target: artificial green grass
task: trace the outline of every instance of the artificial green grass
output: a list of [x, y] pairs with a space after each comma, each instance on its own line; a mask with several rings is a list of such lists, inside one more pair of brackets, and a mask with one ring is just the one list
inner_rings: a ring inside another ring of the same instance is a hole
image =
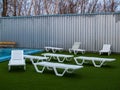
[[[8, 68], [8, 61], [0, 63], [0, 89], [3, 90], [120, 90], [120, 54], [111, 54], [110, 56], [104, 55], [99, 56], [98, 53], [85, 53], [84, 56], [96, 56], [103, 57], [114, 58], [117, 60], [113, 62], [110, 62], [100, 68], [98, 68], [94, 67], [91, 63], [89, 64], [83, 64], [84, 68], [78, 70], [71, 74], [64, 73], [66, 74], [62, 77], [59, 77], [54, 74], [54, 71], [50, 71], [46, 70], [41, 74], [36, 72], [33, 66], [29, 60], [26, 61], [26, 71], [22, 70], [24, 69], [20, 67], [14, 67], [9, 73]], [[68, 63], [75, 64], [74, 60], [73, 60], [69, 62], [65, 61], [64, 63]], [[66, 54], [69, 54], [65, 52], [61, 52], [63, 53]], [[75, 56], [78, 56], [83, 54], [79, 54]], [[35, 55], [40, 55], [41, 53], [37, 54]]]

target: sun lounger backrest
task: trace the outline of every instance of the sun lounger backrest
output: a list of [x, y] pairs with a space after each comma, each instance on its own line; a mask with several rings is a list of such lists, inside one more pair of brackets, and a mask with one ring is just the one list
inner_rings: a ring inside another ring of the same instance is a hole
[[103, 50], [110, 50], [111, 45], [107, 44], [104, 44], [103, 46]]
[[72, 45], [72, 49], [78, 49], [80, 46], [80, 42], [75, 42], [73, 46]]
[[23, 50], [12, 50], [11, 55], [11, 59], [14, 60], [21, 60], [19, 59], [23, 60], [24, 59], [23, 56]]

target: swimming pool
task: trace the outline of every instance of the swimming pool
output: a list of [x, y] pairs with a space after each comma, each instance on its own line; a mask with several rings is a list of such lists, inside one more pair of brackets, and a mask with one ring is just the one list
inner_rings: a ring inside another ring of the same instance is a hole
[[[0, 62], [5, 61], [10, 59], [11, 55], [11, 50], [14, 50], [11, 48], [1, 48], [0, 51]], [[39, 52], [43, 52], [42, 48], [41, 50], [39, 49], [21, 49], [19, 50], [23, 50], [25, 52], [23, 53], [27, 55], [30, 54], [34, 54]], [[13, 49], [19, 49], [18, 47]]]

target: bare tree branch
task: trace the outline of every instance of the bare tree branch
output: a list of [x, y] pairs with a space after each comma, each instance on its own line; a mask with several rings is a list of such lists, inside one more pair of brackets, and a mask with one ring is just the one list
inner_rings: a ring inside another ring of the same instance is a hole
[[7, 5], [7, 3], [8, 5], [7, 0], [3, 0], [3, 9], [2, 16], [7, 16], [7, 7], [8, 9]]

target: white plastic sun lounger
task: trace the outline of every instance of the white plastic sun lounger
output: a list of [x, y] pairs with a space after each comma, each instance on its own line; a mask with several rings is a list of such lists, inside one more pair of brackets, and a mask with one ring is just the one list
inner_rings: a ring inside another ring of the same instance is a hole
[[36, 62], [43, 61], [47, 61], [49, 57], [37, 56], [28, 55], [24, 55], [24, 59], [25, 58], [31, 59], [30, 60], [32, 63], [33, 65], [35, 59], [36, 60], [38, 61]]
[[52, 47], [45, 47], [45, 49], [47, 52], [51, 50], [54, 54], [56, 51], [62, 51], [63, 49], [64, 48]]
[[64, 62], [64, 60], [70, 61], [71, 59], [72, 57], [73, 59], [73, 55], [58, 54], [48, 53], [43, 53], [45, 54], [41, 54], [45, 56], [45, 57], [49, 57], [48, 61], [49, 61], [53, 58], [58, 60], [58, 62]]
[[[49, 62], [38, 62], [40, 63], [35, 63], [33, 64], [35, 68], [35, 70], [39, 73], [43, 73], [43, 72], [45, 69], [45, 67], [50, 70], [54, 70], [55, 74], [55, 75], [60, 76], [62, 76], [66, 73], [64, 72], [71, 73], [75, 70], [82, 68], [83, 66], [74, 65], [66, 64], [57, 63]], [[57, 69], [61, 69], [64, 71], [62, 72], [63, 71], [59, 72], [57, 71]], [[40, 66], [42, 66], [42, 69], [41, 70], [37, 67]]]
[[26, 66], [25, 61], [23, 55], [23, 50], [12, 50], [11, 53], [11, 58], [8, 64], [8, 69], [10, 72], [11, 66], [24, 66], [24, 71], [26, 68]]
[[111, 45], [109, 44], [104, 44], [103, 47], [99, 52], [100, 56], [102, 53], [108, 53], [109, 56], [111, 53]]
[[75, 42], [73, 46], [71, 47], [73, 48], [69, 48], [69, 53], [75, 52], [73, 53], [76, 54], [79, 52], [81, 52], [83, 55], [85, 52], [85, 50], [83, 49], [79, 49], [81, 43], [79, 42]]
[[[109, 58], [105, 58], [93, 57], [79, 56], [80, 57], [75, 57], [74, 59], [76, 63], [76, 64], [80, 65], [84, 65], [83, 64], [86, 60], [91, 61], [92, 61], [93, 65], [96, 67], [101, 67], [105, 62], [109, 62], [114, 61], [117, 59]], [[78, 60], [83, 60], [80, 62], [78, 62]], [[99, 62], [99, 64], [98, 64], [95, 62]]]

